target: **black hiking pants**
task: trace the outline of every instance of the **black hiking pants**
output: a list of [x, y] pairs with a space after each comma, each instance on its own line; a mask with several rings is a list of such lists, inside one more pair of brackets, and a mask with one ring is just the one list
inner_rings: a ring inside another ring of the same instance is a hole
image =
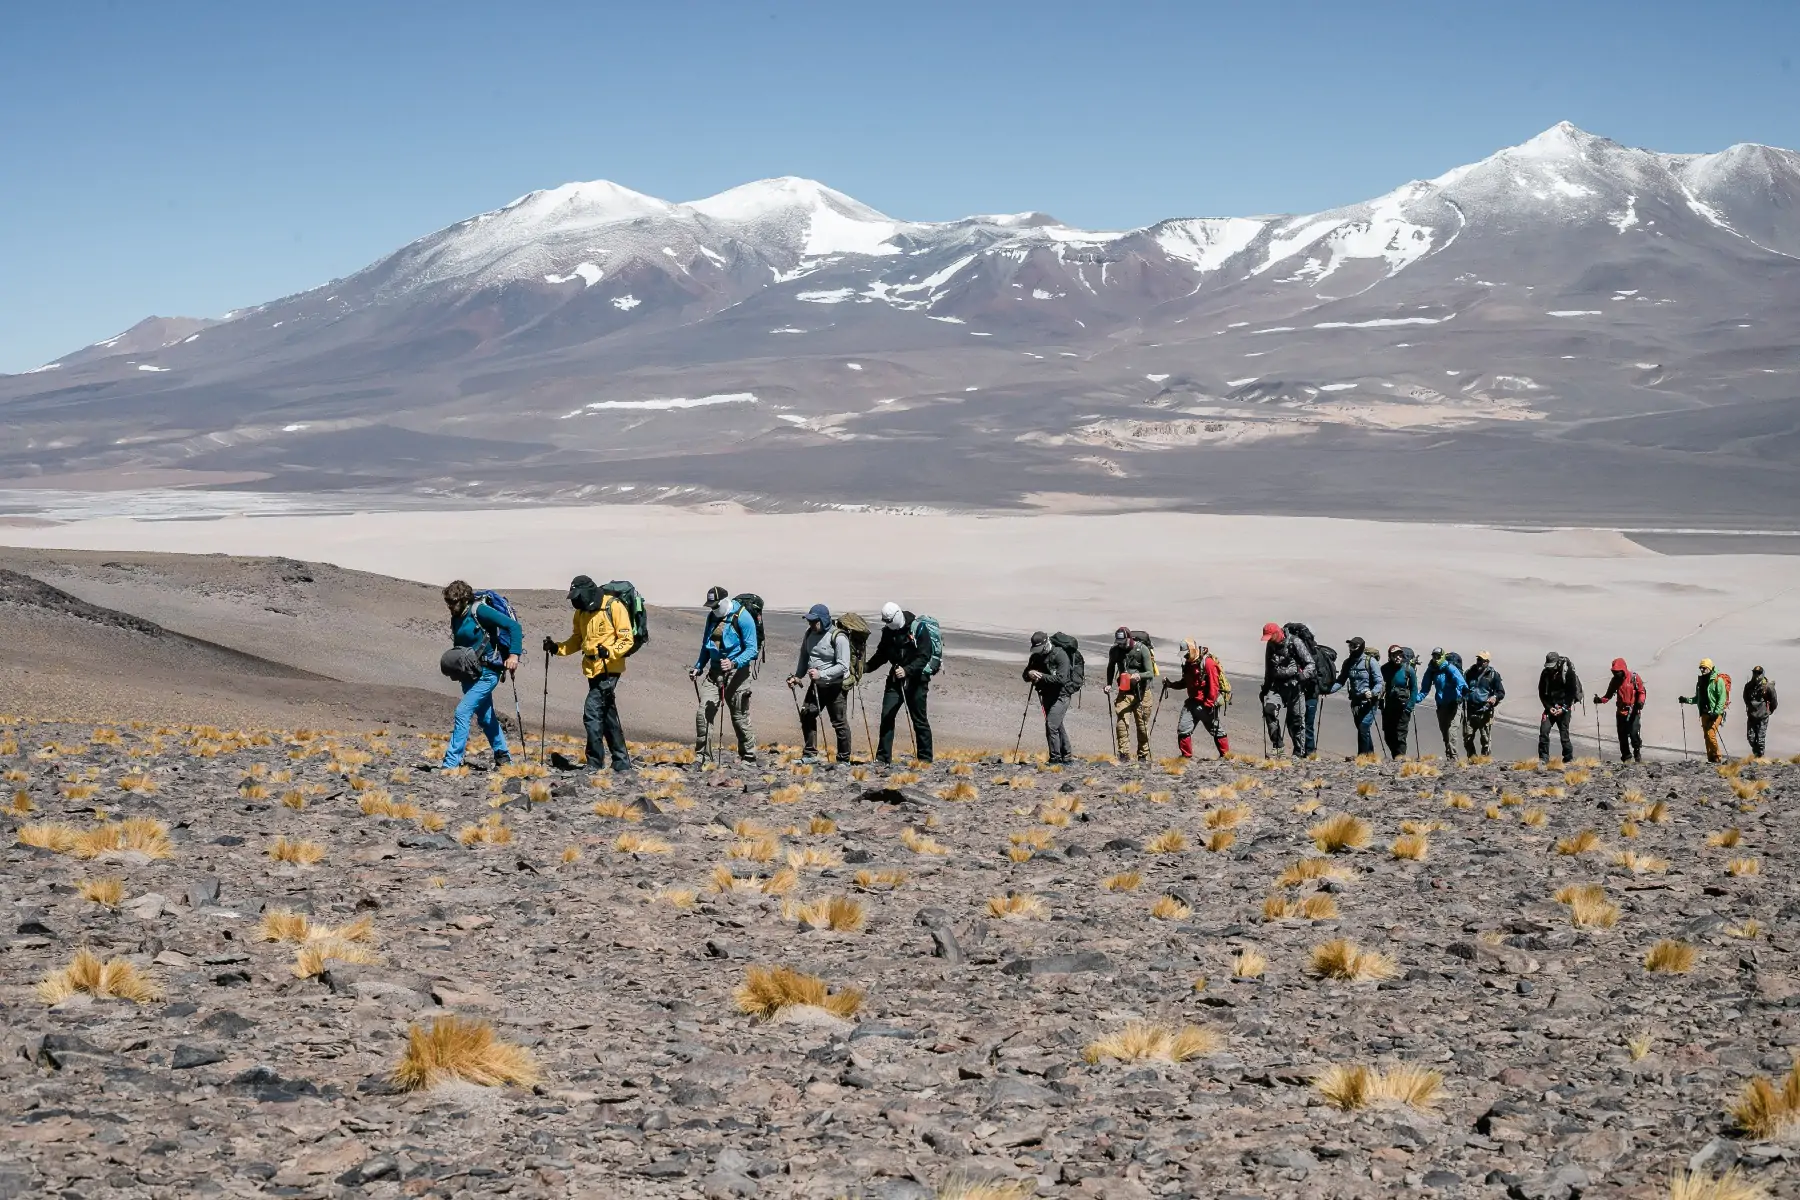
[[1574, 753], [1570, 730], [1571, 726], [1571, 709], [1565, 708], [1556, 714], [1546, 711], [1541, 719], [1538, 749], [1540, 761], [1549, 762], [1550, 739], [1553, 727], [1559, 732], [1562, 755], [1562, 760], [1566, 763], [1573, 761]]
[[927, 704], [930, 680], [928, 676], [909, 675], [901, 678], [890, 675], [884, 693], [876, 758], [883, 763], [891, 763], [898, 714], [903, 706], [907, 710], [916, 741], [917, 759], [928, 764], [933, 761], [932, 735], [927, 710]]
[[1640, 761], [1643, 742], [1641, 734], [1642, 705], [1629, 710], [1616, 712], [1616, 725], [1621, 758], [1621, 762]]
[[1403, 702], [1389, 700], [1384, 703], [1381, 712], [1383, 738], [1391, 756], [1396, 759], [1404, 758], [1408, 752], [1409, 728], [1412, 712], [1411, 707]]
[[1461, 704], [1461, 700], [1439, 700], [1436, 705], [1436, 712], [1446, 761], [1455, 761], [1457, 757], [1454, 739], [1452, 733], [1452, 727], [1457, 724]]
[[1069, 762], [1073, 754], [1071, 742], [1065, 727], [1066, 713], [1073, 699], [1073, 695], [1060, 695], [1045, 698], [1040, 692], [1040, 703], [1043, 708], [1047, 749], [1050, 763]]
[[815, 681], [808, 689], [800, 712], [805, 754], [811, 755], [816, 752], [819, 716], [823, 711], [828, 717], [836, 738], [838, 762], [849, 762], [852, 752], [852, 739], [847, 713], [847, 692], [842, 680]]
[[586, 756], [588, 767], [597, 770], [609, 763], [614, 770], [626, 770], [629, 766], [628, 748], [617, 705], [616, 692], [620, 677], [615, 674], [590, 677], [588, 694], [583, 709], [583, 719], [586, 736]]
[[[1278, 750], [1283, 747], [1282, 730], [1284, 722], [1292, 743], [1294, 756], [1303, 757], [1306, 753], [1306, 710], [1308, 706], [1297, 683], [1276, 684], [1262, 698], [1264, 721], [1272, 748]], [[1311, 706], [1316, 719], [1316, 699], [1312, 699]]]
[[1752, 756], [1759, 758], [1765, 757], [1767, 732], [1770, 718], [1766, 715], [1760, 717], [1747, 715], [1746, 734]]

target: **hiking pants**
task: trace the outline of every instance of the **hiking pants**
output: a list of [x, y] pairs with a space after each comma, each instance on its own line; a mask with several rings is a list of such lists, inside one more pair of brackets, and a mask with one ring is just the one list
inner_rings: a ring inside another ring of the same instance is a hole
[[1469, 758], [1491, 756], [1491, 729], [1494, 717], [1494, 708], [1486, 706], [1464, 705], [1462, 730], [1465, 753]]
[[890, 674], [884, 693], [881, 716], [877, 760], [883, 763], [891, 763], [898, 715], [903, 706], [907, 710], [915, 738], [917, 759], [926, 763], [933, 761], [932, 735], [927, 710], [930, 677], [909, 674], [902, 679]]
[[1541, 719], [1538, 749], [1540, 761], [1549, 762], [1550, 737], [1553, 728], [1559, 732], [1563, 762], [1567, 763], [1573, 760], [1574, 754], [1570, 731], [1572, 712], [1565, 707], [1559, 714], [1553, 714], [1546, 711]]
[[1040, 696], [1040, 702], [1043, 706], [1048, 755], [1051, 762], [1063, 762], [1069, 760], [1073, 754], [1071, 741], [1066, 731], [1065, 718], [1073, 695], [1060, 695], [1055, 699], [1045, 704]]
[[1179, 748], [1183, 757], [1192, 757], [1191, 737], [1197, 726], [1203, 728], [1214, 740], [1221, 758], [1229, 751], [1229, 743], [1220, 720], [1220, 711], [1217, 706], [1207, 707], [1192, 698], [1184, 700], [1177, 726], [1177, 739]]
[[1378, 701], [1371, 699], [1361, 701], [1351, 700], [1351, 713], [1356, 733], [1358, 755], [1374, 754], [1374, 726], [1380, 706]]
[[1119, 760], [1129, 760], [1130, 725], [1135, 724], [1137, 760], [1149, 759], [1149, 707], [1144, 689], [1135, 689], [1115, 694], [1113, 704], [1116, 749]]
[[1457, 758], [1454, 738], [1451, 731], [1453, 725], [1457, 723], [1461, 704], [1460, 700], [1439, 700], [1436, 705], [1436, 712], [1446, 760], [1454, 762]]
[[[1321, 700], [1318, 695], [1309, 693], [1305, 695], [1304, 710], [1304, 735], [1305, 745], [1302, 757], [1314, 757], [1317, 752], [1317, 721]], [[1300, 744], [1297, 739], [1295, 744], [1297, 749]]]
[[1285, 707], [1285, 721], [1296, 755], [1303, 755], [1305, 744], [1305, 720], [1301, 693], [1298, 686], [1290, 683], [1273, 687], [1263, 698], [1263, 716], [1272, 748], [1278, 750], [1283, 747], [1282, 732], [1283, 710]]
[[1701, 723], [1709, 763], [1722, 762], [1725, 758], [1720, 735], [1720, 731], [1723, 721], [1723, 714], [1702, 714]]
[[1412, 709], [1408, 705], [1398, 702], [1388, 702], [1383, 705], [1381, 710], [1383, 737], [1391, 756], [1395, 759], [1404, 758], [1408, 750], [1409, 727]]
[[583, 709], [583, 720], [586, 733], [586, 756], [588, 767], [597, 770], [610, 761], [611, 768], [618, 772], [629, 768], [628, 750], [616, 699], [616, 692], [620, 677], [616, 675], [602, 675], [588, 678], [589, 691]]
[[453, 768], [462, 765], [470, 735], [472, 723], [478, 723], [495, 755], [509, 753], [503, 729], [493, 707], [492, 694], [500, 681], [500, 672], [485, 669], [477, 680], [462, 683], [463, 696], [455, 710], [451, 739], [442, 762], [443, 768]]
[[1622, 762], [1641, 760], [1643, 741], [1641, 734], [1642, 706], [1636, 706], [1629, 710], [1616, 712], [1616, 725], [1621, 758]]
[[751, 687], [751, 671], [748, 666], [728, 670], [713, 662], [699, 682], [701, 702], [696, 711], [696, 752], [706, 754], [712, 720], [718, 716], [721, 701], [729, 714], [740, 757], [749, 762], [755, 762], [755, 738], [750, 713]]
[[811, 755], [816, 752], [818, 719], [822, 711], [828, 716], [836, 737], [838, 762], [849, 762], [853, 746], [847, 714], [847, 692], [842, 680], [815, 681], [808, 689], [800, 711], [805, 754]]
[[1767, 732], [1770, 717], [1746, 716], [1746, 734], [1752, 756], [1760, 758], [1765, 757]]

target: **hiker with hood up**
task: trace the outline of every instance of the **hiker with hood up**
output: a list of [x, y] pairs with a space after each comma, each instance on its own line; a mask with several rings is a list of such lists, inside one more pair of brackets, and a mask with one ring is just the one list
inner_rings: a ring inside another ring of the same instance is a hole
[[1538, 682], [1538, 693], [1543, 709], [1538, 747], [1540, 761], [1548, 764], [1551, 730], [1559, 732], [1563, 763], [1571, 762], [1575, 758], [1570, 730], [1573, 708], [1582, 701], [1584, 690], [1570, 660], [1553, 651], [1548, 654]]
[[1709, 763], [1719, 763], [1725, 759], [1720, 733], [1729, 699], [1728, 686], [1725, 679], [1717, 670], [1711, 659], [1701, 659], [1693, 696], [1679, 696], [1679, 703], [1695, 705], [1698, 710]]
[[1263, 626], [1262, 639], [1265, 644], [1265, 673], [1259, 696], [1270, 743], [1275, 750], [1281, 750], [1283, 714], [1295, 757], [1305, 756], [1306, 743], [1303, 687], [1316, 676], [1316, 665], [1310, 651], [1299, 638], [1288, 636], [1279, 624], [1270, 621]]
[[1392, 644], [1381, 668], [1385, 689], [1381, 712], [1383, 739], [1393, 759], [1404, 758], [1408, 750], [1409, 728], [1413, 711], [1419, 699], [1417, 687], [1418, 682], [1414, 656], [1408, 648]]
[[1622, 762], [1641, 762], [1642, 745], [1641, 722], [1647, 699], [1647, 690], [1640, 676], [1629, 668], [1623, 657], [1612, 660], [1610, 684], [1606, 694], [1592, 698], [1597, 707], [1610, 700], [1616, 701], [1616, 725]]
[[[597, 771], [609, 763], [614, 773], [631, 770], [628, 747], [617, 705], [616, 690], [626, 666], [626, 659], [635, 644], [629, 612], [617, 597], [606, 593], [587, 575], [577, 575], [571, 582], [566, 596], [573, 609], [571, 635], [561, 643], [548, 634], [543, 640], [543, 649], [558, 656], [581, 654], [581, 667], [589, 685], [583, 709], [587, 767]], [[575, 769], [576, 764], [559, 753], [552, 756], [552, 764], [561, 769]]]
[[1435, 647], [1431, 652], [1420, 689], [1420, 699], [1435, 692], [1435, 706], [1446, 760], [1454, 762], [1457, 758], [1451, 731], [1452, 724], [1456, 723], [1467, 685], [1457, 657], [1448, 653], [1441, 647]]
[[800, 709], [804, 745], [800, 763], [811, 765], [820, 761], [816, 748], [818, 720], [821, 712], [827, 713], [835, 734], [837, 749], [836, 761], [847, 763], [851, 759], [852, 743], [847, 711], [847, 685], [853, 660], [850, 639], [842, 629], [834, 627], [829, 607], [816, 603], [806, 614], [807, 629], [802, 639], [795, 671], [787, 682], [790, 689], [805, 684], [806, 690]]
[[700, 699], [696, 712], [696, 767], [708, 763], [710, 726], [722, 706], [729, 713], [741, 761], [755, 765], [757, 756], [750, 710], [752, 669], [758, 658], [759, 644], [755, 617], [740, 601], [733, 599], [724, 587], [709, 588], [699, 654], [688, 675], [697, 682]]
[[1768, 722], [1779, 706], [1775, 685], [1765, 674], [1762, 666], [1756, 666], [1743, 691], [1747, 738], [1752, 755], [1760, 760], [1766, 755]]
[[1177, 744], [1180, 758], [1193, 758], [1192, 734], [1197, 727], [1204, 728], [1213, 739], [1220, 759], [1230, 754], [1229, 740], [1221, 724], [1221, 711], [1226, 695], [1227, 684], [1219, 663], [1208, 648], [1191, 639], [1182, 641], [1182, 674], [1179, 682], [1168, 679], [1163, 680], [1164, 691], [1179, 688], [1185, 693], [1177, 729]]
[[1375, 754], [1374, 726], [1386, 689], [1381, 665], [1375, 654], [1367, 650], [1365, 638], [1355, 637], [1347, 641], [1348, 654], [1338, 676], [1323, 693], [1327, 695], [1343, 690], [1348, 692], [1357, 741], [1357, 755]]
[[1070, 653], [1049, 633], [1038, 631], [1031, 634], [1029, 658], [1021, 676], [1035, 689], [1043, 712], [1049, 764], [1068, 764], [1073, 758], [1072, 745], [1065, 726], [1067, 709], [1080, 687]]
[[1497, 708], [1505, 699], [1505, 688], [1502, 676], [1492, 664], [1490, 652], [1484, 650], [1477, 654], [1475, 665], [1465, 673], [1466, 687], [1463, 708], [1463, 737], [1465, 752], [1470, 758], [1491, 756], [1491, 728]]
[[451, 738], [439, 768], [449, 770], [463, 764], [472, 724], [478, 723], [491, 746], [495, 768], [512, 763], [502, 724], [493, 708], [492, 695], [503, 675], [516, 673], [523, 638], [522, 627], [499, 596], [488, 592], [477, 594], [468, 582], [458, 579], [443, 588], [443, 598], [449, 612], [454, 648], [474, 652], [474, 668], [457, 678], [464, 694], [455, 711]]
[[1150, 649], [1138, 641], [1129, 627], [1121, 626], [1115, 631], [1114, 646], [1109, 655], [1106, 689], [1112, 697], [1116, 750], [1119, 763], [1131, 762], [1131, 727], [1135, 726], [1136, 760], [1147, 762], [1150, 756], [1149, 715], [1146, 699], [1149, 682], [1155, 672]]
[[884, 692], [876, 760], [884, 764], [892, 763], [892, 750], [899, 710], [904, 706], [912, 723], [918, 760], [929, 765], [933, 760], [933, 742], [927, 707], [930, 682], [942, 665], [942, 637], [936, 619], [911, 613], [890, 600], [881, 610], [882, 632], [875, 654], [868, 659], [865, 670], [871, 673], [882, 665], [890, 668]]

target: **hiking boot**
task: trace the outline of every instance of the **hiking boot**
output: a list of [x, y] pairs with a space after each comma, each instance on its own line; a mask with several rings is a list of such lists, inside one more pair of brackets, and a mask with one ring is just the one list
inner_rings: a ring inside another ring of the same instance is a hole
[[634, 775], [636, 772], [636, 766], [628, 760], [620, 760], [613, 763], [610, 769], [616, 775]]
[[420, 772], [434, 772], [445, 769], [442, 763], [431, 761], [419, 761], [412, 766], [414, 770]]
[[824, 761], [815, 752], [808, 751], [799, 758], [798, 762], [803, 765], [819, 765]]
[[494, 769], [512, 765], [513, 759], [509, 752], [505, 751], [498, 751], [493, 754], [493, 765]]

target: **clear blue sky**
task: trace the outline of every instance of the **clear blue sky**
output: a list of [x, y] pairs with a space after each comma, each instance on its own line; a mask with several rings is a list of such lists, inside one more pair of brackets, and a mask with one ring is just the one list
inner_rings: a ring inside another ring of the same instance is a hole
[[660, 3], [136, 2], [0, 0], [0, 370], [24, 370], [155, 314], [207, 315], [277, 297], [353, 271], [413, 238], [538, 187], [598, 177], [677, 201], [780, 173], [815, 177], [893, 215], [918, 220], [1037, 208], [1086, 227], [1127, 227], [1170, 216], [1313, 210], [1365, 198], [1521, 141], [1562, 118], [1627, 143], [1674, 151], [1714, 150], [1740, 140], [1800, 147], [1800, 1], [1490, 0], [1485, 3], [1267, 0], [1254, 4], [968, 0], [901, 4], [664, 0]]

